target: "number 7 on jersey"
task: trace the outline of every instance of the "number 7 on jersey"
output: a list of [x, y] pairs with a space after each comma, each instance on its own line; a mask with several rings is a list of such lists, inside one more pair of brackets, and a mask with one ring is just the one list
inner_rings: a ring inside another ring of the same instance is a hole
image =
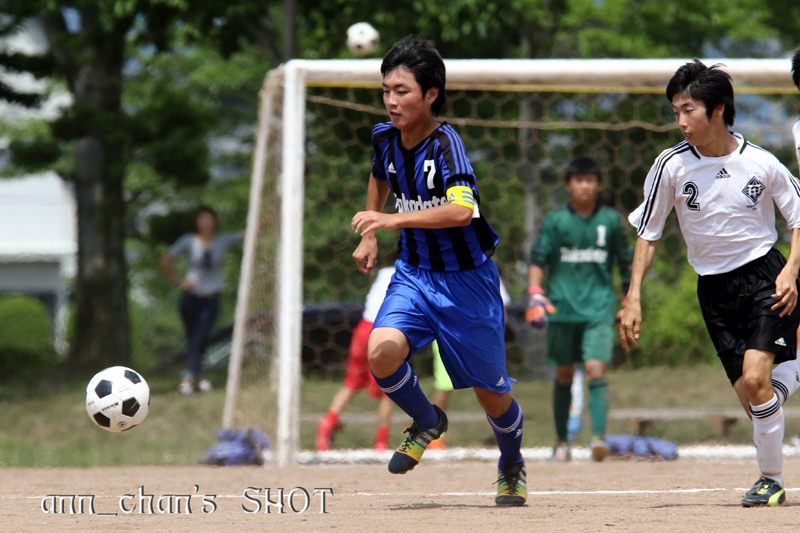
[[434, 164], [434, 160], [424, 160], [424, 172], [427, 173], [427, 185], [428, 189], [433, 189], [434, 187], [435, 168]]

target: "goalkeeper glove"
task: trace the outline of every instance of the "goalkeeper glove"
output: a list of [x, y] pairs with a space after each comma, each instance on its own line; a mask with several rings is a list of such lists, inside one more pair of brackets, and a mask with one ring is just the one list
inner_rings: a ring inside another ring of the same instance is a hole
[[544, 328], [547, 323], [547, 314], [551, 314], [555, 313], [556, 309], [544, 295], [541, 287], [529, 287], [529, 301], [526, 313], [526, 319], [532, 327], [539, 329]]
[[627, 298], [623, 298], [621, 302], [621, 308], [615, 315], [615, 321], [614, 323], [615, 327], [620, 327], [621, 323], [622, 316], [625, 310], [627, 302]]

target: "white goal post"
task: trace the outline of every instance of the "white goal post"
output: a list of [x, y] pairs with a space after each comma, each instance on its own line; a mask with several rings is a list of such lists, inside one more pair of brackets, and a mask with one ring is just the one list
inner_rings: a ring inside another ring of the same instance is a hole
[[[222, 423], [227, 428], [233, 424], [240, 388], [240, 376], [249, 311], [266, 162], [270, 155], [268, 138], [271, 125], [279, 124], [281, 155], [277, 187], [280, 209], [276, 279], [276, 305], [272, 312], [275, 325], [275, 351], [277, 366], [277, 419], [275, 460], [278, 467], [296, 464], [299, 437], [303, 299], [303, 227], [306, 130], [306, 87], [311, 86], [377, 88], [381, 87], [380, 60], [292, 60], [269, 73], [261, 95], [253, 161], [250, 201], [240, 279], [224, 412]], [[535, 92], [539, 91], [661, 93], [674, 72], [687, 59], [599, 60], [553, 60], [446, 60], [447, 89]], [[795, 91], [790, 79], [790, 61], [786, 59], [702, 59], [707, 65], [722, 63], [733, 78], [737, 92], [789, 93]], [[282, 94], [282, 102], [276, 102], [275, 94]]]

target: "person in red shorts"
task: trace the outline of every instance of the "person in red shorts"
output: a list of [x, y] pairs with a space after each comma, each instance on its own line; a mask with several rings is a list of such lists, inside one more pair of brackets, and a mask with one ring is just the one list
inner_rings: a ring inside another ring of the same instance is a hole
[[388, 439], [393, 403], [383, 392], [377, 384], [371, 372], [367, 357], [368, 342], [374, 320], [383, 301], [387, 289], [395, 270], [393, 266], [380, 269], [368, 294], [362, 319], [353, 331], [346, 367], [346, 372], [343, 386], [334, 397], [326, 414], [320, 421], [318, 425], [316, 441], [316, 450], [321, 451], [330, 450], [333, 436], [339, 427], [339, 416], [356, 394], [367, 387], [370, 398], [379, 399], [378, 413], [379, 421], [374, 443], [374, 450], [389, 450]]

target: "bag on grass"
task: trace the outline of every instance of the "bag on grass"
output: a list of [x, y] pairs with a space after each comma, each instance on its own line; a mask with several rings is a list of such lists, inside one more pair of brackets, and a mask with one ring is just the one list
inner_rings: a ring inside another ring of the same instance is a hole
[[216, 435], [219, 442], [211, 446], [206, 452], [203, 462], [210, 465], [225, 466], [256, 465], [264, 465], [263, 451], [271, 446], [271, 440], [259, 428], [249, 428], [244, 430], [236, 429], [227, 429], [218, 431]]
[[637, 457], [646, 457], [653, 456], [667, 460], [675, 460], [678, 456], [678, 446], [673, 442], [658, 438], [619, 434], [606, 435], [605, 439], [611, 453], [617, 455], [631, 454]]

